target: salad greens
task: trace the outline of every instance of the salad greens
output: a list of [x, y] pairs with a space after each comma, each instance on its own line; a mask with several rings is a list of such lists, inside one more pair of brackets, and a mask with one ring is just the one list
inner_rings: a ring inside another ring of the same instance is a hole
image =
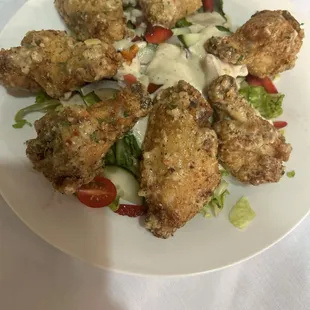
[[104, 162], [105, 165], [115, 165], [123, 168], [127, 170], [132, 173], [135, 177], [139, 177], [139, 169], [141, 154], [141, 150], [135, 137], [132, 133], [127, 133], [125, 136], [117, 141], [108, 152], [105, 157]]
[[33, 125], [24, 118], [24, 117], [29, 114], [35, 112], [40, 112], [44, 113], [55, 110], [57, 107], [61, 105], [60, 101], [52, 98], [48, 96], [45, 92], [42, 91], [38, 93], [36, 97], [35, 104], [26, 107], [18, 111], [15, 116], [14, 121], [15, 119], [15, 124], [13, 124], [14, 129], [15, 128], [23, 128], [26, 124], [30, 126], [32, 126]]
[[222, 180], [220, 185], [219, 186], [214, 192], [212, 197], [208, 204], [205, 205], [201, 211], [201, 213], [204, 217], [208, 218], [213, 216], [217, 217], [220, 213], [223, 210], [226, 197], [229, 193], [228, 188], [229, 184], [226, 180]]
[[248, 86], [243, 87], [239, 90], [240, 94], [245, 97], [248, 102], [261, 114], [261, 116], [267, 119], [273, 119], [279, 117], [283, 112], [282, 106], [284, 95], [282, 94], [271, 94], [267, 93], [263, 86], [252, 86], [246, 85]]
[[89, 107], [96, 103], [100, 102], [102, 100], [99, 98], [100, 97], [96, 95], [94, 91], [84, 96], [81, 92], [80, 94], [86, 106]]
[[215, 27], [220, 31], [225, 32], [232, 34], [232, 31], [229, 29], [223, 26], [219, 26], [221, 25]]
[[176, 24], [176, 28], [179, 28], [188, 27], [192, 25], [193, 24], [185, 19], [187, 18], [183, 18], [179, 20], [178, 20]]
[[256, 215], [253, 209], [252, 209], [248, 200], [246, 197], [242, 197], [235, 205], [231, 210], [229, 214], [229, 220], [236, 228], [243, 229], [247, 227], [255, 217]]
[[292, 171], [286, 173], [286, 174], [288, 178], [294, 178], [296, 174], [294, 170]]

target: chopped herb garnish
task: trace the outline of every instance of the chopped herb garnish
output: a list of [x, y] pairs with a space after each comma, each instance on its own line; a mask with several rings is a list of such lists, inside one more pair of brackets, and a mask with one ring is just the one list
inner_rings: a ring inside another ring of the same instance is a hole
[[177, 105], [172, 103], [169, 103], [167, 106], [169, 110], [173, 110], [173, 109], [177, 108]]
[[67, 127], [71, 125], [71, 123], [69, 121], [65, 120], [61, 122], [61, 124], [63, 127]]
[[97, 143], [99, 143], [99, 140], [98, 133], [99, 132], [95, 131], [94, 132], [90, 134], [90, 136], [91, 140]]
[[292, 171], [286, 173], [286, 174], [288, 178], [294, 178], [296, 174], [294, 170]]
[[237, 63], [239, 63], [244, 60], [244, 55], [242, 55], [238, 58]]
[[101, 126], [104, 121], [105, 120], [100, 118], [96, 120], [98, 121], [98, 122], [100, 126]]
[[123, 116], [126, 118], [130, 116], [129, 112], [125, 111], [124, 110]]

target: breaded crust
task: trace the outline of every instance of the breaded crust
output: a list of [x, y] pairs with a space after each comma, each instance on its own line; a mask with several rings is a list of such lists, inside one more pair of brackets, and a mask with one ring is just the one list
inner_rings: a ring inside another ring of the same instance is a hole
[[208, 40], [206, 47], [207, 52], [212, 54], [229, 63], [241, 65], [246, 64], [250, 74], [262, 78], [268, 76], [272, 76], [294, 67], [299, 52], [302, 46], [304, 37], [304, 31], [300, 26], [299, 22], [287, 11], [271, 11], [265, 10], [254, 14], [250, 20], [229, 37], [214, 37]]
[[148, 207], [148, 211], [145, 226], [156, 236], [162, 238], [168, 238], [201, 210], [204, 205], [209, 200], [220, 181], [220, 174], [216, 157], [218, 144], [216, 134], [210, 127], [209, 118], [212, 113], [211, 107], [198, 91], [186, 82], [180, 81], [177, 86], [166, 89], [156, 98], [153, 109], [150, 114], [149, 123], [143, 146], [143, 158], [141, 166], [141, 189], [140, 194], [145, 197]]
[[148, 0], [139, 0], [139, 3], [149, 23], [153, 25], [159, 24], [167, 28], [172, 28], [178, 20], [184, 17], [193, 13], [197, 10], [202, 6], [201, 0]]
[[105, 41], [112, 41], [121, 40], [125, 34], [125, 20], [123, 14], [123, 5], [121, 0], [55, 0], [55, 6], [69, 28], [75, 33], [79, 40], [83, 41], [87, 39], [96, 38]]

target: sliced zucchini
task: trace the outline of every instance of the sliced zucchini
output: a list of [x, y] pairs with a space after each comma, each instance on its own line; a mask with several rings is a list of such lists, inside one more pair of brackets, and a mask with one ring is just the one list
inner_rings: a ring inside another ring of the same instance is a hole
[[105, 177], [112, 181], [113, 184], [118, 188], [119, 192], [121, 192], [122, 193], [121, 198], [129, 202], [137, 205], [141, 205], [143, 204], [143, 200], [142, 198], [138, 196], [139, 186], [139, 184], [135, 178], [131, 173], [124, 169], [116, 166], [106, 166], [104, 169], [104, 177]]
[[202, 37], [203, 36], [199, 33], [190, 33], [188, 34], [180, 35], [178, 36], [179, 40], [183, 43], [185, 47], [189, 47], [197, 43]]

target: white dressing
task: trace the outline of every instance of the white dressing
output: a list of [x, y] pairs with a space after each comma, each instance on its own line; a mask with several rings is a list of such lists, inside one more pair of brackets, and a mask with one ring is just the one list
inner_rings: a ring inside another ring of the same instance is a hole
[[146, 75], [148, 75], [151, 83], [161, 85], [165, 88], [175, 85], [179, 80], [184, 80], [186, 81], [198, 89], [202, 90], [204, 83], [204, 74], [200, 65], [200, 58], [195, 56], [187, 58], [187, 53], [182, 47], [170, 44], [162, 43], [157, 49], [155, 56], [149, 65], [146, 70]]
[[208, 39], [212, 38], [214, 36], [219, 37], [223, 37], [228, 35], [227, 33], [219, 30], [214, 26], [210, 26], [206, 28], [205, 28], [200, 32], [201, 36], [201, 38], [196, 44], [192, 45], [189, 49], [192, 53], [200, 57], [202, 57], [206, 55], [206, 52], [204, 46]]
[[228, 27], [229, 27], [229, 24], [223, 16], [216, 12], [211, 12], [213, 13], [207, 12], [205, 13], [197, 13], [186, 17], [186, 20], [192, 23], [192, 24], [196, 24], [201, 25], [205, 27], [211, 26], [222, 25]]
[[220, 76], [223, 75], [228, 75], [233, 77], [236, 78], [240, 76], [246, 76], [248, 75], [248, 71], [246, 66], [244, 65], [238, 65], [238, 66], [225, 63], [218, 58], [211, 54], [207, 54], [204, 59], [203, 64], [203, 69], [206, 74], [206, 84], [208, 85], [214, 80]]

